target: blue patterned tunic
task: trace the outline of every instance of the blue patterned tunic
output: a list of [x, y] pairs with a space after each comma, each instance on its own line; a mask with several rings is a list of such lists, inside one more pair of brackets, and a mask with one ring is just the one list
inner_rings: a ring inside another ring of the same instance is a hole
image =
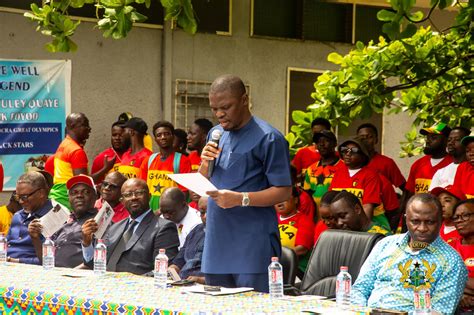
[[432, 309], [445, 314], [453, 314], [462, 295], [467, 279], [467, 273], [464, 263], [456, 251], [439, 237], [427, 247], [417, 252], [413, 252], [408, 245], [409, 233], [386, 237], [376, 245], [362, 267], [359, 275], [353, 287], [352, 296], [352, 303], [354, 304], [372, 307], [380, 307], [411, 312], [414, 308], [413, 297], [414, 288], [430, 290]]

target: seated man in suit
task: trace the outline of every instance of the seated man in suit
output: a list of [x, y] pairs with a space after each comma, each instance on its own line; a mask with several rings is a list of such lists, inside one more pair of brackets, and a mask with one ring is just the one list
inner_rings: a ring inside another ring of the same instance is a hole
[[179, 274], [182, 279], [186, 279], [194, 281], [198, 283], [205, 284], [205, 279], [204, 275], [201, 271], [202, 253], [203, 255], [205, 232], [207, 205], [208, 197], [206, 196], [200, 198], [198, 204], [202, 223], [196, 226], [188, 235], [183, 246], [169, 267], [179, 273]]
[[177, 187], [172, 187], [165, 189], [161, 195], [160, 202], [160, 210], [162, 217], [175, 223], [178, 229], [180, 245], [180, 250], [184, 243], [186, 238], [195, 227], [201, 223], [198, 210], [197, 210], [187, 205], [185, 194]]
[[408, 233], [386, 237], [377, 243], [364, 263], [354, 284], [351, 294], [352, 303], [373, 308], [385, 308], [410, 312], [414, 312], [414, 291], [425, 290], [431, 294], [431, 310], [446, 314], [454, 314], [459, 301], [462, 295], [467, 278], [467, 271], [462, 260], [456, 251], [439, 237], [439, 232], [442, 222], [442, 206], [436, 197], [430, 194], [419, 193], [409, 199], [406, 209], [406, 218]]
[[[97, 211], [94, 207], [97, 195], [92, 177], [82, 174], [70, 178], [66, 183], [66, 187], [68, 190], [69, 202], [72, 208], [72, 212], [69, 219], [51, 238], [55, 244], [55, 267], [65, 267], [74, 268], [82, 263], [82, 254], [81, 243], [82, 235], [81, 228], [85, 221], [95, 217]], [[38, 219], [34, 219], [28, 226], [28, 231], [31, 237], [38, 259], [42, 262], [42, 243], [45, 238], [41, 235], [42, 229], [41, 223]]]
[[[175, 224], [169, 221], [154, 215], [149, 206], [150, 195], [146, 181], [136, 178], [131, 178], [124, 183], [121, 190], [124, 205], [130, 214], [130, 218], [126, 218], [108, 228], [104, 236], [104, 241], [107, 246], [107, 271], [128, 272], [141, 275], [154, 270], [154, 260], [161, 248], [166, 249], [166, 254], [171, 261], [178, 252], [179, 239]], [[99, 229], [97, 224], [93, 219], [88, 221], [83, 225], [82, 233], [83, 257], [86, 265], [91, 266], [93, 262], [94, 243], [93, 234]]]
[[337, 229], [384, 234], [382, 235], [392, 234], [389, 230], [376, 222], [370, 220], [367, 216], [359, 199], [352, 193], [346, 191], [342, 191], [335, 196], [330, 205], [330, 211], [336, 223], [336, 227]]

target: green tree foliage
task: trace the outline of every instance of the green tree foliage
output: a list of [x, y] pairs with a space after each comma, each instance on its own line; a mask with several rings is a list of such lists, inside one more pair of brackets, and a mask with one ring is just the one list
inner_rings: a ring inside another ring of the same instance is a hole
[[[367, 119], [374, 113], [381, 113], [386, 109], [390, 115], [405, 112], [414, 117], [412, 128], [405, 136], [407, 141], [401, 143], [401, 157], [419, 154], [422, 150], [421, 141], [418, 137], [417, 128], [442, 121], [452, 126], [462, 125], [469, 128], [473, 125], [474, 109], [474, 55], [473, 30], [474, 0], [466, 2], [451, 0], [432, 0], [430, 13], [425, 18], [422, 12], [412, 12], [416, 0], [390, 0], [393, 10], [381, 10], [378, 14], [378, 19], [386, 22], [382, 27], [389, 40], [380, 37], [378, 43], [371, 42], [367, 45], [357, 41], [354, 49], [344, 57], [334, 52], [328, 55], [328, 61], [340, 66], [339, 71], [328, 71], [322, 74], [314, 84], [315, 90], [311, 95], [315, 102], [307, 108], [308, 112], [296, 111], [291, 114], [296, 124], [286, 137], [293, 149], [311, 142], [311, 132], [310, 123], [314, 117], [327, 117], [333, 124], [347, 126], [356, 118]], [[453, 4], [459, 9], [455, 25], [443, 32], [434, 32], [429, 28], [417, 27], [416, 23], [426, 20], [434, 9], [442, 9]]]
[[[51, 42], [46, 45], [46, 49], [51, 52], [68, 52], [77, 50], [77, 46], [71, 39], [80, 21], [74, 21], [69, 17], [68, 8], [80, 8], [84, 6], [95, 6], [98, 20], [97, 27], [103, 31], [103, 36], [115, 39], [124, 39], [131, 30], [134, 23], [146, 21], [147, 17], [139, 13], [132, 4], [145, 4], [148, 9], [152, 0], [45, 0], [40, 8], [34, 3], [31, 4], [32, 13], [28, 12], [24, 14], [27, 18], [37, 22], [37, 31], [41, 31], [43, 35], [51, 36], [53, 38]], [[190, 34], [194, 34], [197, 29], [197, 25], [194, 15], [191, 0], [161, 0], [161, 4], [165, 9], [166, 13], [165, 20], [176, 20], [177, 24]]]

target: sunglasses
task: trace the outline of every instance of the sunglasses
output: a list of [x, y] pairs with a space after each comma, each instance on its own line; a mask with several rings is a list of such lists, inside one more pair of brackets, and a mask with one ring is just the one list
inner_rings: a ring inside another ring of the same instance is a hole
[[357, 147], [351, 147], [353, 148], [345, 147], [341, 147], [340, 150], [343, 155], [346, 154], [350, 154], [355, 153], [353, 154], [361, 153], [361, 149]]
[[111, 182], [103, 181], [101, 185], [102, 188], [118, 189], [121, 188], [118, 185], [110, 183]]

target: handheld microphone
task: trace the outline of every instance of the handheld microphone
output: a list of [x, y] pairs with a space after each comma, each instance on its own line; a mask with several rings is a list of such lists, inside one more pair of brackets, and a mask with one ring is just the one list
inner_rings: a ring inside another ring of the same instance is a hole
[[[217, 144], [217, 146], [219, 145], [219, 141], [222, 135], [222, 131], [217, 129], [216, 129], [212, 131], [210, 143], [211, 142], [213, 142]], [[215, 159], [210, 161], [209, 162], [208, 173], [208, 177], [211, 177], [214, 169], [215, 163]]]

